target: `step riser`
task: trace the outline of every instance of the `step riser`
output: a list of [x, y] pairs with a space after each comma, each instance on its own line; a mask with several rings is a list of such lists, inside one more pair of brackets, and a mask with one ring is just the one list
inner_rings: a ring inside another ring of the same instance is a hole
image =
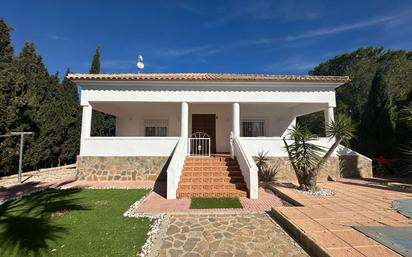
[[184, 166], [183, 172], [184, 171], [239, 171], [241, 167], [237, 166], [231, 166], [227, 167], [223, 166]]
[[208, 197], [247, 197], [247, 188], [239, 166], [236, 160], [225, 157], [187, 157], [185, 161], [177, 192], [177, 198]]
[[243, 183], [243, 177], [182, 177], [180, 181], [183, 183], [228, 183]]
[[182, 177], [225, 177], [242, 176], [241, 172], [239, 171], [233, 171], [227, 172], [219, 171], [213, 172], [215, 171], [184, 171], [182, 175]]
[[192, 191], [201, 190], [206, 190], [204, 191], [211, 190], [245, 190], [248, 188], [244, 185], [227, 184], [225, 185], [180, 185], [179, 183], [179, 189], [184, 190], [194, 190]]
[[238, 165], [238, 163], [236, 162], [197, 162], [185, 161], [185, 165], [192, 166], [223, 166]]
[[245, 192], [223, 193], [206, 193], [196, 192], [193, 192], [189, 193], [179, 193], [177, 194], [177, 198], [190, 198], [199, 197], [212, 198], [217, 197], [215, 198], [228, 197], [247, 197], [247, 193]]

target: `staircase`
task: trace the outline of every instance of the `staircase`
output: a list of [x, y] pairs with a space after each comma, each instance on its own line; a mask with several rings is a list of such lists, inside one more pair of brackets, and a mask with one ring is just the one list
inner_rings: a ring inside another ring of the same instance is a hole
[[229, 157], [223, 156], [212, 156], [210, 157], [186, 157], [182, 173], [177, 191], [177, 198], [208, 197], [210, 198], [215, 197], [247, 197], [247, 188], [242, 175], [237, 161]]

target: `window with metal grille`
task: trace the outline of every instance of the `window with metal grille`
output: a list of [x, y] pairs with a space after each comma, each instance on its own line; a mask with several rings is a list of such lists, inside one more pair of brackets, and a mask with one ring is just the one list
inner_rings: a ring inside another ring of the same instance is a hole
[[168, 120], [166, 119], [146, 119], [144, 120], [145, 132], [145, 136], [148, 137], [166, 137], [168, 133]]
[[250, 119], [246, 119], [241, 121], [241, 136], [244, 137], [260, 137], [265, 136], [265, 127], [264, 129], [265, 122], [264, 120]]

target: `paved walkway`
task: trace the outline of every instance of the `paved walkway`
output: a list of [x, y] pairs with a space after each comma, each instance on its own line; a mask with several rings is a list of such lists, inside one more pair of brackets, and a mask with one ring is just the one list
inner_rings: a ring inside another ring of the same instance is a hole
[[[75, 165], [65, 165], [67, 166], [54, 167], [56, 168], [41, 169], [36, 171], [24, 172], [22, 175], [22, 183], [40, 183], [48, 181], [66, 180], [67, 178], [75, 176], [76, 170]], [[10, 176], [0, 177], [0, 188], [9, 188], [13, 186], [20, 185], [17, 180], [17, 175], [12, 175]]]
[[[190, 209], [190, 199], [183, 199], [167, 200], [165, 197], [165, 192], [166, 184], [157, 184], [154, 190], [140, 206], [135, 211], [135, 213], [145, 214], [168, 213], [194, 213], [205, 212], [205, 209]], [[275, 195], [270, 191], [265, 191], [262, 187], [259, 190], [259, 199], [252, 200], [241, 196], [240, 200], [244, 208], [242, 209], [207, 209], [207, 213], [244, 212], [261, 212], [270, 211], [272, 207], [284, 206], [284, 204], [280, 198]]]
[[348, 180], [340, 182], [333, 182], [321, 183], [320, 186], [335, 191], [337, 195], [324, 197], [319, 197], [304, 195], [290, 188], [278, 186], [277, 189], [300, 204], [304, 207], [276, 207], [275, 211], [285, 217], [291, 222], [293, 226], [299, 229], [307, 236], [313, 240], [321, 247], [334, 256], [397, 256], [397, 254], [389, 249], [352, 228], [351, 226], [359, 225], [364, 226], [412, 226], [412, 220], [409, 219], [393, 210], [391, 206], [393, 200], [408, 198], [412, 198], [412, 193], [401, 191], [382, 185], [371, 185], [360, 181], [352, 180]]
[[230, 257], [234, 256], [239, 257], [254, 256], [252, 257], [269, 256], [308, 256], [293, 239], [266, 214], [262, 213], [256, 214], [194, 214], [170, 215], [164, 219], [159, 235], [155, 241], [150, 256], [169, 257]]

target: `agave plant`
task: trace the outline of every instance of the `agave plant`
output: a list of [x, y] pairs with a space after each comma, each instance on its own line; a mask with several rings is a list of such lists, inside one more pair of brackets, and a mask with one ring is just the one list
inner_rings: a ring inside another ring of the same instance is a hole
[[297, 177], [300, 189], [313, 191], [317, 190], [317, 180], [318, 174], [322, 167], [340, 144], [343, 143], [347, 144], [352, 137], [353, 139], [355, 130], [354, 125], [348, 116], [338, 115], [335, 120], [330, 123], [327, 127], [327, 134], [330, 139], [334, 141], [330, 148], [326, 152], [326, 149], [311, 142], [317, 138], [305, 127], [298, 124], [290, 129], [288, 135], [293, 141], [290, 145], [287, 143], [286, 138], [283, 138], [284, 144], [293, 168]]
[[278, 172], [279, 164], [279, 162], [277, 161], [269, 165], [268, 162], [270, 160], [267, 156], [268, 152], [264, 152], [262, 151], [258, 153], [258, 156], [255, 161], [256, 165], [258, 168], [258, 173], [260, 181], [266, 182], [270, 183], [270, 182], [274, 181], [275, 177]]
[[260, 151], [258, 154], [258, 155], [255, 162], [259, 172], [263, 170], [267, 165], [267, 163], [269, 160], [268, 156], [267, 158], [268, 151], [264, 152], [265, 151]]

